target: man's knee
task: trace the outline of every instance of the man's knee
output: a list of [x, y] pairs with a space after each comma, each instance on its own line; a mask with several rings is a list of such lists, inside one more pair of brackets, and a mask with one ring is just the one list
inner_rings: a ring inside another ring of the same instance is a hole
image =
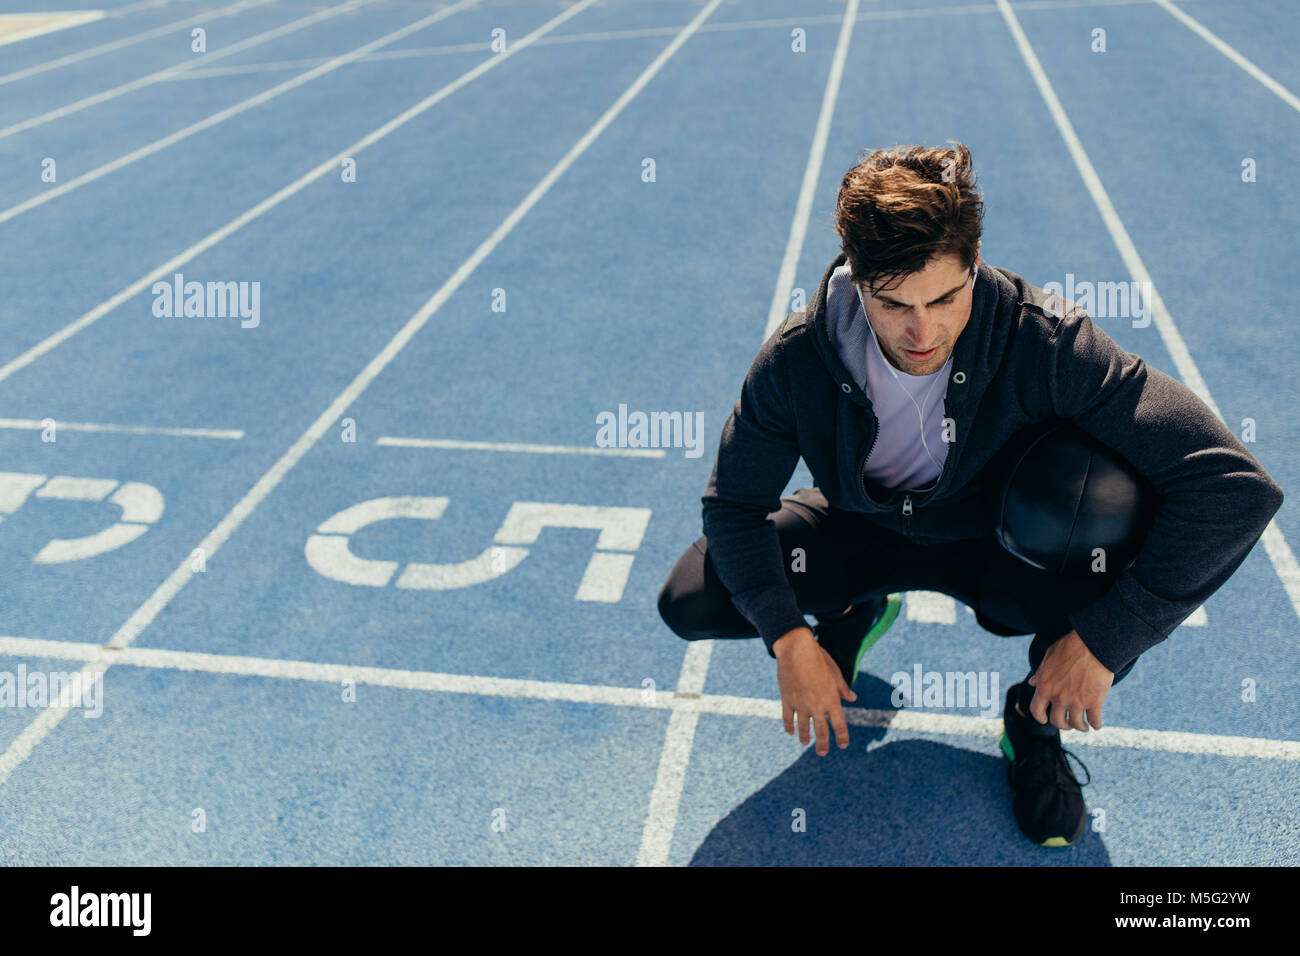
[[690, 589], [684, 589], [676, 574], [671, 574], [659, 592], [657, 605], [660, 616], [669, 629], [678, 636], [688, 640], [704, 639], [711, 636], [702, 632], [700, 616], [698, 612], [698, 603]]
[[711, 567], [704, 538], [699, 538], [682, 556], [672, 570], [659, 592], [657, 604], [660, 616], [671, 631], [684, 639], [692, 640], [753, 635], [752, 627], [735, 608], [727, 591]]

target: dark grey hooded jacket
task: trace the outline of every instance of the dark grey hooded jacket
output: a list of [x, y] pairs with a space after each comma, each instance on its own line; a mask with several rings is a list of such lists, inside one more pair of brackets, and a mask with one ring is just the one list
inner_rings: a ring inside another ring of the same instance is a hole
[[1048, 419], [1068, 419], [1129, 461], [1156, 490], [1156, 514], [1138, 556], [1103, 597], [1067, 617], [1087, 647], [1112, 672], [1165, 638], [1236, 571], [1284, 500], [1282, 490], [1221, 420], [1190, 389], [1119, 346], [1073, 303], [1035, 287], [1010, 271], [979, 263], [969, 322], [956, 341], [943, 408], [956, 427], [938, 483], [925, 492], [886, 489], [862, 473], [879, 427], [870, 401], [840, 360], [828, 335], [826, 310], [829, 276], [847, 260], [842, 252], [827, 269], [808, 308], [790, 314], [758, 351], [723, 433], [703, 503], [703, 528], [714, 567], [739, 611], [754, 625], [769, 651], [780, 636], [806, 624], [789, 584], [775, 528], [766, 516], [780, 508], [780, 498], [801, 456], [832, 507], [866, 514], [870, 520], [921, 544], [981, 537], [992, 529], [986, 508], [981, 506], [981, 474], [1016, 431]]

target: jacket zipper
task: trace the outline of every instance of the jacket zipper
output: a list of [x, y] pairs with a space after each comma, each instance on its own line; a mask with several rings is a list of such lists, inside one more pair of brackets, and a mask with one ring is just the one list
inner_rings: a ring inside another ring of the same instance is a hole
[[[954, 469], [955, 463], [953, 459], [954, 450], [950, 449], [935, 485], [924, 494], [928, 497], [932, 497], [940, 492], [945, 484], [948, 477]], [[905, 493], [902, 500], [901, 513], [904, 518], [904, 534], [910, 537], [913, 527], [913, 503], [910, 493]], [[948, 418], [948, 405], [945, 397], [944, 404], [944, 414]], [[877, 432], [872, 444], [873, 450], [879, 431], [879, 426], [877, 421]], [[865, 483], [863, 480], [863, 491], [866, 495]], [[861, 463], [864, 469], [866, 459]], [[871, 454], [869, 449], [867, 458]], [[920, 506], [919, 500], [916, 507]]]
[[[857, 471], [860, 489], [865, 499], [872, 504], [878, 504], [867, 491], [865, 480], [865, 465], [878, 441], [880, 428], [878, 419], [872, 410], [871, 414], [875, 429], [872, 441], [866, 453], [859, 461]], [[942, 467], [936, 485], [925, 494], [932, 497], [940, 492], [954, 469], [953, 450], [951, 450]], [[902, 514], [905, 518], [905, 533], [911, 531], [913, 507], [910, 494], [905, 494], [901, 505]], [[945, 418], [950, 417], [946, 396], [943, 403]]]

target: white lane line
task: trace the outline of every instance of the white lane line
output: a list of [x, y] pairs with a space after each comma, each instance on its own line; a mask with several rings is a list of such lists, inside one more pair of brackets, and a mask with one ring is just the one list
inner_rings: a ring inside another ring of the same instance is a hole
[[[63, 718], [69, 713], [69, 709], [51, 705], [42, 710], [30, 724], [13, 740], [0, 757], [0, 782], [4, 781], [12, 771], [26, 759], [34, 749]], [[92, 665], [82, 669], [78, 677], [67, 685], [87, 688], [87, 693], [94, 682], [102, 677], [102, 671], [95, 669]]]
[[1295, 110], [1300, 111], [1300, 99], [1198, 21], [1167, 0], [1152, 0], [1198, 35], [1252, 77], [1280, 98]]
[[538, 444], [393, 437], [380, 437], [376, 442], [377, 446], [417, 448], [430, 448], [454, 450], [475, 450], [548, 454], [573, 454], [644, 458], [662, 458], [666, 456], [665, 449], [632, 449]]
[[[1062, 743], [1070, 747], [1083, 746], [1114, 747], [1144, 751], [1195, 754], [1290, 761], [1300, 761], [1300, 741], [1105, 726], [1101, 729], [1085, 732], [1066, 730], [1061, 733]], [[1002, 720], [913, 710], [890, 711], [847, 708], [845, 714], [848, 723], [859, 726], [887, 727], [892, 731], [983, 737], [995, 740], [1002, 734]], [[779, 702], [776, 702], [775, 717], [780, 718]]]
[[765, 327], [764, 340], [770, 337], [790, 311], [790, 297], [811, 214], [813, 199], [822, 164], [851, 36], [858, 9], [858, 0], [848, 0], [836, 47], [834, 52], [792, 224]]
[[[1226, 423], [1161, 296], [1074, 129], [1008, 1], [997, 0], [1005, 21], [1086, 187], [1112, 239], [1133, 279], [1149, 289], [1149, 299], [1154, 322], [1184, 384]], [[1266, 552], [1276, 571], [1295, 614], [1300, 618], [1300, 574], [1294, 554], [1273, 518], [1262, 535]]]
[[0, 212], [0, 225], [19, 215], [169, 147], [185, 139], [314, 80], [358, 59], [366, 53], [402, 39], [479, 2], [479, 0], [463, 0], [457, 3], [328, 61], [321, 65], [150, 143]]
[[[504, 51], [481, 63], [421, 101], [324, 161], [305, 174], [99, 304], [66, 326], [0, 367], [0, 382], [5, 380], [150, 286], [157, 280], [169, 276], [182, 266], [322, 177], [337, 171], [342, 158], [353, 157], [530, 44], [532, 38], [550, 26], [545, 25]], [[470, 3], [462, 3], [439, 11], [435, 16], [449, 15]]]
[[670, 708], [672, 693], [658, 692], [652, 700], [641, 689], [559, 682], [481, 677], [443, 673], [218, 654], [133, 647], [115, 649], [103, 645], [0, 636], [0, 654], [82, 661], [88, 669], [104, 670], [117, 663], [135, 667], [333, 683], [347, 678], [368, 685], [415, 690], [628, 706]]
[[1295, 557], [1274, 518], [1263, 531], [1262, 540], [1266, 552], [1272, 562], [1296, 613], [1300, 617], [1300, 568]]
[[0, 76], [0, 85], [4, 85], [27, 77], [82, 61], [156, 37], [191, 26], [208, 22], [216, 18], [233, 15], [255, 6], [264, 6], [273, 0], [241, 0], [225, 7], [192, 15], [183, 19], [74, 53], [38, 64]]
[[927, 591], [909, 591], [903, 594], [907, 620], [922, 623], [955, 624], [957, 619], [955, 598], [941, 592]]
[[101, 19], [106, 15], [104, 10], [89, 10], [87, 11], [42, 14], [20, 13], [8, 13], [0, 14], [0, 46], [10, 44]]
[[244, 438], [244, 430], [110, 424], [100, 423], [66, 422], [54, 419], [40, 420], [0, 418], [0, 429], [29, 430], [45, 430], [48, 421], [53, 421], [57, 430], [120, 433], [147, 435], [159, 435], [237, 440]]
[[[1014, 6], [1018, 9], [1025, 10], [1046, 10], [1069, 9], [1080, 7], [1105, 6], [1134, 6], [1157, 2], [1155, 0], [1015, 0]], [[998, 12], [998, 8], [995, 2], [984, 6], [991, 12]], [[1235, 0], [1224, 0], [1224, 2], [1235, 2]], [[1211, 0], [1202, 0], [1203, 3]]]
[[[246, 519], [407, 344], [571, 166], [672, 57], [722, 0], [712, 0], [667, 46], [466, 260], [269, 470], [254, 485], [197, 547], [212, 557]], [[108, 647], [127, 648], [195, 575], [188, 556], [113, 635]], [[0, 759], [0, 784], [42, 738], [57, 725], [67, 711], [60, 711], [58, 717], [38, 720], [9, 749]], [[502, 53], [475, 69], [480, 72], [529, 45], [533, 39], [557, 27], [593, 4], [597, 0], [580, 0]], [[475, 70], [461, 78], [465, 83]]]
[[1062, 733], [1062, 742], [1071, 746], [1093, 746], [1126, 748], [1135, 750], [1295, 761], [1300, 760], [1300, 742], [1222, 735], [1112, 727], [1104, 727], [1098, 731], [1082, 732], [1071, 730]]
[[[365, 685], [430, 692], [466, 694], [673, 711], [674, 716], [708, 714], [781, 720], [780, 700], [701, 694], [712, 641], [691, 642], [677, 692], [648, 692], [639, 688], [478, 676], [377, 667], [133, 647], [117, 650], [96, 644], [5, 636], [0, 637], [0, 655], [82, 662], [84, 673], [101, 673], [113, 664], [143, 668], [330, 683], [350, 679]], [[1088, 745], [1149, 751], [1291, 761], [1300, 761], [1300, 741], [1108, 726], [1097, 732], [1063, 731], [1062, 740], [1071, 746]], [[922, 733], [996, 739], [1002, 731], [1002, 720], [910, 709], [894, 711], [849, 707], [844, 710], [847, 722], [854, 726], [884, 727], [898, 733]]]
[[[326, 57], [311, 57], [299, 59], [239, 65], [199, 70], [190, 70], [182, 74], [160, 78], [160, 82], [183, 81], [297, 69], [312, 66], [324, 61]], [[449, 45], [435, 48], [426, 48], [427, 56], [488, 51], [491, 46], [490, 41]], [[399, 50], [369, 55], [360, 59], [358, 63], [371, 63], [410, 58], [421, 54], [415, 51]]]
[[[695, 715], [675, 710], [669, 722], [637, 859], [637, 866], [667, 866], [697, 722]], [[800, 193], [764, 336], [764, 342], [774, 329], [772, 314], [781, 309], [777, 322], [785, 316], [784, 306], [793, 278], [793, 269], [801, 252], [811, 211], [811, 195], [821, 165], [832, 116], [859, 4], [858, 0], [848, 0], [831, 64]], [[687, 648], [677, 693], [688, 701], [703, 690], [713, 641], [692, 641]]]
[[[957, 603], [954, 598], [941, 592], [927, 591], [910, 591], [903, 594], [907, 620], [919, 623], [944, 624], [955, 624], [957, 620]], [[1202, 606], [1194, 610], [1181, 626], [1203, 627], [1209, 625], [1206, 609]]]
[[702, 696], [705, 685], [714, 641], [691, 641], [684, 658], [675, 693], [676, 697]]
[[[674, 708], [670, 717], [651, 795], [636, 862], [637, 866], [667, 866], [699, 713], [693, 709]], [[685, 654], [675, 693], [668, 699], [673, 701], [701, 699], [713, 645], [711, 641], [691, 641]]]
[[192, 55], [190, 60], [146, 75], [0, 129], [0, 139], [46, 124], [152, 84], [171, 75], [182, 73], [199, 65], [234, 55], [292, 33], [345, 12], [356, 10], [363, 4], [375, 0], [349, 0], [342, 4], [322, 10], [299, 19], [262, 32], [200, 56]]

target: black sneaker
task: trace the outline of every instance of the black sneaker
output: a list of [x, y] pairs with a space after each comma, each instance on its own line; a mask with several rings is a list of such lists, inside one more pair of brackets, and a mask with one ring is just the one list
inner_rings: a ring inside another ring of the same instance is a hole
[[1050, 734], [1032, 716], [1021, 717], [1014, 708], [1022, 685], [1018, 684], [1008, 689], [1004, 713], [1004, 732], [1000, 741], [1001, 750], [1009, 761], [1008, 780], [1015, 792], [1013, 814], [1022, 831], [1030, 840], [1044, 847], [1063, 847], [1072, 845], [1082, 836], [1087, 822], [1087, 810], [1081, 794], [1081, 786], [1068, 765], [1067, 756], [1076, 760], [1089, 777], [1083, 785], [1090, 783], [1090, 772], [1078, 757], [1061, 746], [1059, 729], [1053, 728]]
[[889, 628], [897, 617], [901, 603], [900, 595], [896, 593], [886, 596], [865, 600], [846, 615], [823, 623], [819, 622], [813, 629], [818, 641], [839, 667], [847, 686], [852, 687], [858, 672], [860, 661], [867, 651]]

